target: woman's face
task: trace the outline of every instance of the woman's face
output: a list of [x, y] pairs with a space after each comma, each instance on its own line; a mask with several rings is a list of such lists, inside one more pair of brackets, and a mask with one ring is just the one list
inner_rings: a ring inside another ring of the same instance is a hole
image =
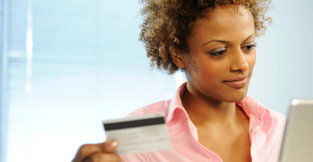
[[209, 18], [203, 18], [196, 21], [193, 27], [191, 34], [188, 38], [188, 53], [181, 55], [181, 64], [177, 66], [185, 69], [187, 80], [187, 87], [190, 93], [211, 100], [215, 101], [234, 102], [239, 101], [246, 96], [250, 79], [252, 74], [256, 58], [254, 20], [251, 12], [243, 7], [238, 7], [231, 5], [227, 6], [215, 8], [209, 15]]

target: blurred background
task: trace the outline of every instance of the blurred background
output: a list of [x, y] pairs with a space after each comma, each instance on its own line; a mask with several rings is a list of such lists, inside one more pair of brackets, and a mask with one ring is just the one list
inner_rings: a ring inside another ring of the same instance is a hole
[[[164, 99], [171, 99], [177, 86], [184, 81], [180, 73], [171, 75], [150, 68], [143, 44], [137, 40], [140, 32], [139, 25], [142, 20], [140, 13], [141, 6], [137, 0], [88, 0], [0, 0], [0, 43], [1, 69], [0, 82], [1, 88], [0, 95], [1, 99], [0, 150], [0, 162], [67, 162], [71, 160], [80, 145], [86, 143], [94, 143], [104, 141], [105, 137], [101, 121], [107, 119], [122, 117], [133, 110]], [[266, 33], [257, 40], [257, 62], [249, 91], [249, 95], [268, 107], [287, 115], [289, 102], [293, 98], [313, 98], [313, 54], [312, 50], [313, 42], [313, 1], [301, 0], [295, 2], [291, 0], [280, 1], [274, 0], [269, 14], [273, 20]]]

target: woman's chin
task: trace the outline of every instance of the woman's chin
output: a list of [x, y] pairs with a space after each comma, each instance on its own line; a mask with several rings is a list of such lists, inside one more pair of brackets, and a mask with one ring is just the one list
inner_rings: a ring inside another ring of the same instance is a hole
[[245, 91], [239, 92], [241, 93], [236, 93], [229, 95], [225, 95], [224, 102], [238, 102], [244, 99], [247, 95], [247, 91], [243, 90]]

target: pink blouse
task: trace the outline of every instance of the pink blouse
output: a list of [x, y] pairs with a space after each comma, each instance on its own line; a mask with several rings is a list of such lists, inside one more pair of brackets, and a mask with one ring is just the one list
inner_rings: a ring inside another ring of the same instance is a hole
[[[156, 113], [160, 112], [164, 113], [170, 136], [172, 145], [172, 149], [171, 150], [156, 152], [152, 152], [133, 154], [128, 154], [120, 155], [123, 161], [128, 162], [222, 162], [222, 159], [217, 154], [203, 146], [198, 141], [198, 136], [196, 127], [189, 118], [187, 113], [184, 108], [181, 101], [181, 96], [184, 92], [187, 83], [185, 83], [179, 87], [173, 99], [159, 102], [152, 104], [137, 110], [129, 115], [134, 115]], [[280, 149], [284, 131], [285, 117], [281, 114], [273, 110], [268, 109], [251, 98], [247, 96], [236, 105], [241, 106], [249, 118], [249, 130], [251, 146], [250, 153], [251, 154], [252, 162], [277, 162], [279, 157]]]

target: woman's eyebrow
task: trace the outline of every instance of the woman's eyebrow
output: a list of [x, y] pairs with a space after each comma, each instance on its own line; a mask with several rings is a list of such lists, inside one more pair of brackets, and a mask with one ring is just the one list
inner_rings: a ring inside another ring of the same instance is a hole
[[[228, 41], [222, 40], [215, 39], [211, 40], [201, 45], [204, 46], [212, 42], [217, 42], [227, 44], [231, 43]], [[251, 35], [246, 38], [243, 42], [245, 42], [255, 35], [255, 33], [252, 33]]]
[[214, 42], [218, 42], [226, 44], [229, 44], [229, 41], [222, 40], [218, 40], [214, 39], [215, 40], [211, 40], [201, 45], [204, 46], [210, 43]]
[[248, 41], [251, 37], [255, 36], [255, 33], [252, 33], [251, 35], [246, 38], [243, 42], [244, 42]]

